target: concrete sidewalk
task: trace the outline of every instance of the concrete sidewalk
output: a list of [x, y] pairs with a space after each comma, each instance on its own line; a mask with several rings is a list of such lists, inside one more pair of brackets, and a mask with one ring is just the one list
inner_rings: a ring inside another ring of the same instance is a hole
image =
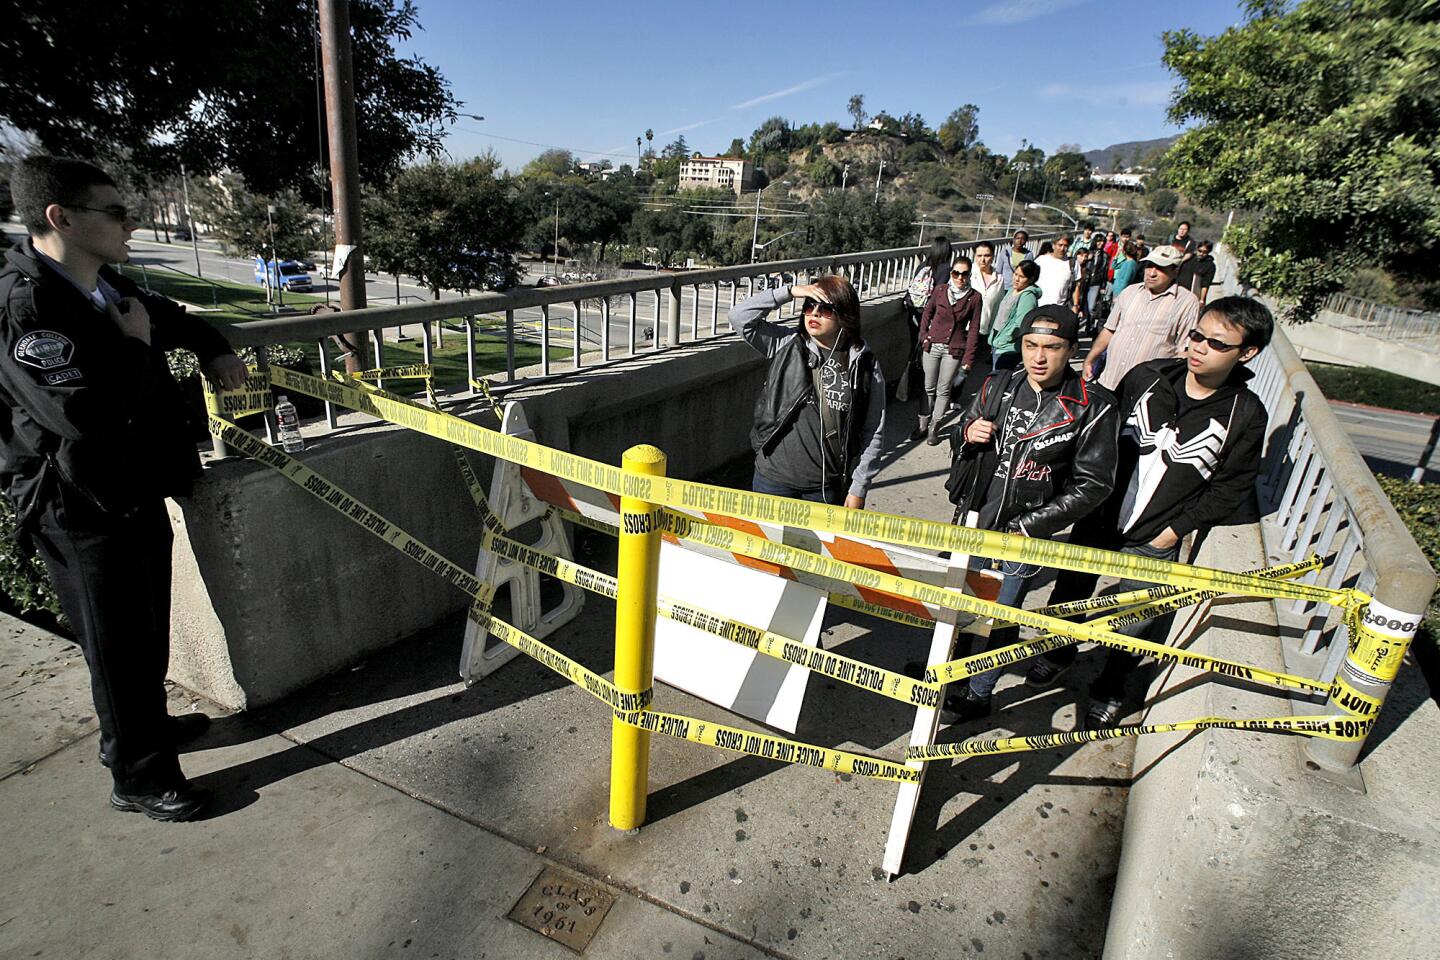
[[[468, 691], [455, 678], [463, 624], [449, 621], [260, 712], [222, 718], [183, 758], [187, 771], [221, 798], [207, 820], [169, 826], [107, 809], [108, 774], [97, 765], [85, 670], [72, 648], [9, 621], [4, 624], [0, 711], [4, 878], [0, 880], [0, 957], [566, 957], [571, 951], [505, 918], [518, 897], [547, 864], [606, 886], [617, 900], [584, 955], [592, 957], [953, 957], [1078, 958], [1099, 956], [1114, 883], [1132, 745], [1128, 740], [931, 766], [902, 876], [887, 884], [880, 867], [895, 785], [764, 761], [658, 737], [653, 742], [648, 823], [635, 835], [621, 835], [607, 825], [609, 724], [596, 701], [524, 657]], [[900, 755], [913, 715], [899, 704], [812, 676], [796, 739], [890, 756]], [[876, 509], [949, 520], [942, 487], [949, 451], [904, 442], [911, 406], [893, 405], [891, 459], [871, 497]], [[1001, 683], [992, 720], [941, 734], [955, 740], [993, 727], [1024, 734], [1073, 729], [1094, 658], [1084, 658], [1063, 688], [1031, 692], [1014, 672]], [[822, 643], [855, 658], [896, 669], [925, 651], [928, 633], [832, 609]], [[592, 596], [582, 620], [554, 641], [559, 648], [604, 673], [613, 659], [613, 606]], [[656, 693], [660, 708], [720, 720], [728, 714], [663, 686]], [[612, 541], [580, 537], [581, 562], [610, 569]], [[339, 521], [316, 508], [316, 536]], [[176, 689], [172, 711], [192, 709], [192, 697]]]

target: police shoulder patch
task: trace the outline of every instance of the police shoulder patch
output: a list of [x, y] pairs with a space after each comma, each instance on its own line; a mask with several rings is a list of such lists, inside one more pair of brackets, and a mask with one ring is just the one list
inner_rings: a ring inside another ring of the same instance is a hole
[[71, 340], [58, 332], [47, 330], [36, 330], [24, 335], [15, 343], [14, 358], [18, 362], [44, 370], [67, 366], [71, 363], [74, 353], [74, 346]]

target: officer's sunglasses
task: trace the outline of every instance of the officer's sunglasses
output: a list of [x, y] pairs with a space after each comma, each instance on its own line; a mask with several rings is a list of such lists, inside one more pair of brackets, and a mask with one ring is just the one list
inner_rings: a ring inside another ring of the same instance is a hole
[[1240, 349], [1245, 344], [1232, 344], [1206, 336], [1198, 330], [1191, 330], [1188, 335], [1190, 341], [1197, 344], [1204, 343], [1211, 349], [1222, 352], [1228, 352]]
[[127, 208], [121, 205], [102, 207], [96, 207], [80, 205], [66, 205], [71, 209], [75, 209], [101, 213], [121, 224], [130, 220], [130, 213]]
[[806, 298], [802, 304], [802, 311], [807, 314], [813, 314], [822, 318], [833, 318], [837, 315], [833, 305], [825, 302]]

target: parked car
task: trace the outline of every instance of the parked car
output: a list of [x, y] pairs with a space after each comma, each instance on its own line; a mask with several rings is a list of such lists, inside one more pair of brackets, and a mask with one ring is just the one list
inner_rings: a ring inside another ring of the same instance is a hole
[[191, 233], [187, 228], [179, 227], [173, 233], [174, 240], [187, 241], [191, 240]]
[[559, 277], [547, 275], [537, 279], [535, 286], [540, 287], [549, 287], [562, 285], [562, 281]]
[[254, 281], [258, 284], [279, 287], [291, 292], [310, 292], [313, 288], [312, 281], [301, 261], [283, 260], [279, 262], [278, 281], [275, 261], [256, 256], [254, 260]]

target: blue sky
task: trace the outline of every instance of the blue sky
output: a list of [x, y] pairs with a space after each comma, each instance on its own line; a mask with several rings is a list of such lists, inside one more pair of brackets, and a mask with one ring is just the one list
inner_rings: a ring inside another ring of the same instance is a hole
[[550, 144], [570, 149], [584, 158], [634, 162], [636, 136], [653, 127], [656, 150], [683, 131], [692, 150], [717, 153], [776, 113], [798, 123], [832, 120], [847, 124], [846, 103], [853, 93], [864, 93], [869, 113], [917, 111], [934, 127], [963, 102], [978, 103], [981, 139], [993, 150], [1013, 154], [1025, 137], [1048, 151], [1067, 141], [1089, 149], [1176, 133], [1164, 118], [1173, 78], [1160, 62], [1163, 31], [1186, 27], [1210, 36], [1243, 19], [1236, 0], [1161, 3], [1106, 0], [958, 0], [952, 3], [789, 3], [533, 3], [417, 0], [422, 28], [402, 50], [419, 54], [445, 74], [464, 110], [485, 116], [483, 123], [463, 118], [448, 136], [447, 149], [458, 160], [492, 149], [513, 170]]

